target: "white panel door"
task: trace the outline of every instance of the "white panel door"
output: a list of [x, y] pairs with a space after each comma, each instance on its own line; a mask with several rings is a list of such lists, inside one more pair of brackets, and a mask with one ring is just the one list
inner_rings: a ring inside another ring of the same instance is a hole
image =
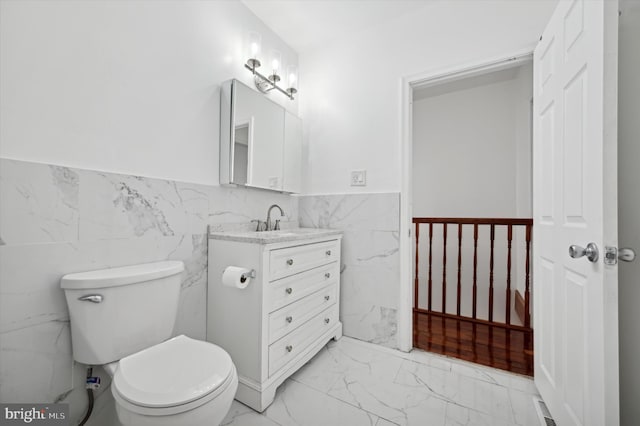
[[[617, 247], [617, 1], [603, 0], [560, 1], [534, 53], [534, 292], [535, 382], [558, 425], [618, 426], [619, 422], [617, 303], [617, 266], [604, 265], [604, 246]], [[569, 245], [585, 246], [593, 242], [599, 250], [599, 259], [591, 261], [585, 256], [576, 259], [569, 256]]]

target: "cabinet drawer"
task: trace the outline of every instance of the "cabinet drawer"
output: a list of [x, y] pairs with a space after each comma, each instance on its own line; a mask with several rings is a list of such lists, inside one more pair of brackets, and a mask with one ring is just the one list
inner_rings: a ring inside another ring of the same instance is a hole
[[332, 262], [339, 259], [339, 244], [338, 240], [330, 241], [272, 250], [270, 253], [270, 280], [275, 280]]
[[273, 282], [269, 283], [266, 293], [266, 299], [267, 312], [271, 312], [298, 300], [317, 291], [331, 283], [339, 280], [339, 267], [337, 261], [333, 263]]
[[274, 312], [269, 315], [269, 343], [272, 343], [294, 330], [299, 326], [315, 316], [329, 306], [336, 302], [336, 296], [337, 286], [334, 279], [332, 284], [294, 303], [284, 307]]
[[276, 342], [269, 346], [269, 377], [275, 373], [289, 362], [293, 360], [307, 348], [311, 345], [332, 326], [338, 322], [338, 315], [337, 304], [335, 304], [322, 312]]

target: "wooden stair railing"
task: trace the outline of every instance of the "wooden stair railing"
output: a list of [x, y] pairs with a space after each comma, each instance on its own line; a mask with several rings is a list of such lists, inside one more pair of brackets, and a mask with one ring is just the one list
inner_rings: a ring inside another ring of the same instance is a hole
[[[530, 312], [530, 271], [531, 241], [533, 220], [529, 218], [451, 218], [417, 217], [413, 219], [415, 230], [414, 322], [414, 347], [417, 347], [418, 321], [415, 315], [426, 314], [430, 317], [439, 317], [443, 320], [463, 320], [470, 323], [504, 329], [505, 333], [522, 332], [525, 337], [525, 352], [532, 353], [532, 334]], [[455, 280], [447, 275], [447, 246], [450, 228], [457, 230], [457, 274], [455, 278], [456, 294], [455, 312], [447, 312], [447, 301], [448, 285]], [[517, 290], [512, 297], [514, 280], [512, 278], [514, 266], [513, 256], [516, 227], [524, 227], [523, 242], [524, 259], [518, 259], [524, 266], [524, 297]], [[441, 310], [434, 309], [433, 296], [435, 285], [432, 271], [434, 263], [434, 232], [439, 226], [442, 230], [442, 253]], [[463, 282], [463, 231], [466, 227], [473, 227], [473, 273], [468, 275], [473, 281], [467, 285]], [[427, 227], [428, 253], [426, 280], [426, 309], [420, 307], [421, 286], [420, 281], [420, 240]], [[503, 281], [506, 285], [505, 291], [504, 322], [496, 320], [494, 314], [497, 308], [495, 304], [496, 279], [503, 279], [495, 276], [496, 264], [507, 271]], [[479, 275], [479, 229], [487, 229], [489, 237], [488, 246], [488, 277]], [[486, 318], [479, 318], [478, 308], [479, 292], [487, 291], [488, 309]], [[503, 243], [506, 254], [505, 264], [497, 263], [504, 261], [496, 257], [496, 242], [501, 248]], [[463, 297], [470, 297], [471, 307], [464, 316], [461, 306]], [[496, 241], [496, 229], [505, 230], [506, 227], [506, 241]], [[523, 325], [513, 324], [511, 312], [513, 307]], [[480, 282], [489, 282], [485, 289]], [[464, 293], [470, 287], [470, 295]], [[425, 229], [421, 229], [421, 225], [425, 225]]]

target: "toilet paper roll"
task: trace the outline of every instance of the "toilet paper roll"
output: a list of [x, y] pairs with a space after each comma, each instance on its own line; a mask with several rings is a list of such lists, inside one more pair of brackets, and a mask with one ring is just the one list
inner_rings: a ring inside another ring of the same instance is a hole
[[222, 277], [222, 282], [225, 286], [238, 288], [242, 289], [246, 288], [251, 280], [252, 271], [246, 268], [234, 266], [228, 266], [224, 271]]

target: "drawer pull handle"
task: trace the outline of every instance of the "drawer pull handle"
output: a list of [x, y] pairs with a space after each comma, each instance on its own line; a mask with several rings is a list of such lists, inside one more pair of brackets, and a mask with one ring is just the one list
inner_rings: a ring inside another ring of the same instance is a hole
[[325, 295], [324, 297], [325, 301], [329, 301], [330, 300], [330, 296], [329, 295]]
[[325, 318], [324, 321], [327, 325], [330, 321], [330, 318]]
[[286, 261], [287, 265], [292, 266], [294, 262], [293, 259], [289, 259]]
[[293, 346], [291, 345], [289, 345], [285, 347], [286, 351], [290, 353], [293, 349]]
[[327, 272], [328, 273], [325, 273], [324, 277], [328, 279], [329, 277], [330, 279], [331, 274]]
[[326, 253], [327, 256], [330, 256], [331, 254], [331, 250], [327, 250]]
[[286, 322], [289, 323], [291, 323], [293, 319], [292, 316], [287, 316], [286, 318]]
[[285, 291], [287, 294], [291, 294], [292, 293], [292, 289], [293, 288], [289, 287], [285, 289]]

